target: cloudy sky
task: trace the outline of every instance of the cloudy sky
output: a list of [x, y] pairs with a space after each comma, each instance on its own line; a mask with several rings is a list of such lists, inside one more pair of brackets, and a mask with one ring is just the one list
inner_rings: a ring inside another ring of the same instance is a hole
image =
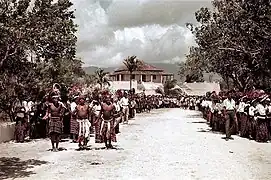
[[73, 0], [76, 18], [76, 22], [79, 26], [78, 37], [78, 56], [85, 62], [84, 66], [89, 66], [91, 65], [105, 67], [121, 65], [123, 59], [128, 56], [135, 55], [139, 58], [147, 62], [162, 62], [171, 63], [183, 61], [186, 53], [188, 53], [189, 47], [194, 44], [193, 36], [185, 26], [185, 22], [195, 22], [194, 13], [201, 7], [210, 7], [210, 0]]

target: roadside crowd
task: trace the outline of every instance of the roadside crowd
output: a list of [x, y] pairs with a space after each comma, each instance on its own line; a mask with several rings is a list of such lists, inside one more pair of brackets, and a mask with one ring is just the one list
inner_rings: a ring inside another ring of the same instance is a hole
[[116, 142], [116, 135], [120, 133], [119, 128], [120, 124], [127, 124], [129, 120], [135, 117], [137, 113], [149, 112], [153, 109], [164, 108], [173, 108], [178, 107], [178, 99], [174, 97], [155, 95], [151, 95], [147, 96], [143, 93], [137, 94], [129, 92], [119, 92], [115, 94], [111, 94], [105, 91], [91, 96], [79, 94], [62, 99], [58, 91], [52, 91], [49, 95], [45, 96], [42, 102], [24, 101], [15, 105], [16, 113], [16, 121], [15, 140], [18, 142], [24, 142], [28, 136], [30, 139], [50, 137], [53, 151], [58, 151], [60, 139], [64, 137], [70, 137], [74, 143], [78, 143], [80, 149], [85, 149], [89, 140], [90, 135], [94, 133], [95, 139], [95, 143], [105, 143], [106, 148], [113, 148], [111, 142]]
[[198, 104], [199, 110], [203, 113], [203, 117], [206, 119], [213, 131], [218, 131], [226, 134], [225, 140], [231, 140], [233, 139], [231, 135], [238, 135], [242, 137], [257, 141], [258, 142], [268, 142], [271, 138], [271, 102], [268, 94], [262, 91], [256, 91], [244, 94], [239, 92], [229, 91], [231, 92], [217, 94], [214, 92], [202, 98], [200, 104]]
[[80, 149], [85, 149], [89, 140], [90, 134], [94, 134], [95, 138], [95, 143], [105, 143], [106, 148], [113, 148], [111, 143], [117, 141], [116, 135], [120, 133], [119, 128], [120, 124], [127, 124], [129, 120], [135, 117], [137, 113], [149, 112], [153, 109], [164, 108], [180, 108], [201, 111], [204, 117], [213, 131], [218, 131], [226, 134], [225, 140], [233, 140], [232, 135], [237, 135], [254, 140], [258, 142], [268, 142], [271, 137], [271, 101], [266, 93], [259, 91], [248, 94], [244, 94], [231, 91], [217, 94], [214, 92], [205, 94], [207, 96], [171, 96], [151, 95], [147, 96], [143, 93], [137, 94], [129, 92], [119, 92], [113, 95], [108, 92], [98, 93], [95, 95], [90, 96], [78, 94], [67, 98], [62, 99], [58, 92], [53, 91], [50, 95], [45, 96], [42, 102], [23, 101], [22, 103], [17, 103], [15, 107], [16, 111], [16, 117], [15, 140], [18, 142], [24, 142], [27, 136], [31, 139], [51, 137], [52, 150], [57, 152], [60, 139], [64, 137], [70, 137], [74, 143], [78, 143]]

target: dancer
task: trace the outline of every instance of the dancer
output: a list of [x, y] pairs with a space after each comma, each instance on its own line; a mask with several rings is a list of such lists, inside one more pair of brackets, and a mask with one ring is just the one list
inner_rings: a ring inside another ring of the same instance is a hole
[[60, 136], [63, 130], [63, 116], [65, 108], [59, 101], [59, 96], [57, 95], [52, 95], [52, 103], [49, 103], [47, 113], [43, 119], [47, 119], [49, 116], [49, 133], [51, 140], [52, 148], [53, 152], [57, 152], [58, 150], [60, 138]]
[[90, 108], [88, 104], [84, 102], [86, 101], [85, 100], [84, 96], [80, 96], [78, 100], [79, 100], [79, 104], [77, 105], [75, 110], [73, 113], [76, 117], [77, 121], [79, 124], [79, 134], [78, 141], [80, 150], [81, 149], [85, 149], [89, 140], [91, 123], [90, 123], [89, 119], [90, 113]]
[[102, 106], [100, 117], [102, 121], [101, 129], [101, 133], [103, 141], [105, 144], [106, 148], [114, 149], [112, 148], [114, 148], [111, 143], [112, 141], [115, 142], [116, 142], [116, 136], [114, 126], [114, 120], [115, 120], [114, 116], [115, 108], [110, 96], [107, 96], [104, 103], [101, 104], [101, 108]]

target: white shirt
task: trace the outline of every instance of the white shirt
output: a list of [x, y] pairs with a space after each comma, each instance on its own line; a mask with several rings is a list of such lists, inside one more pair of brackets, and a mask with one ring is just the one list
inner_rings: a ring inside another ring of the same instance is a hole
[[74, 102], [72, 102], [70, 106], [72, 113], [76, 108], [77, 104]]
[[255, 110], [254, 106], [250, 106], [249, 109], [249, 114], [250, 116], [254, 116], [254, 112]]
[[26, 104], [28, 105], [29, 111], [32, 110], [33, 105], [34, 107], [34, 102], [32, 101], [30, 101]]
[[207, 104], [205, 100], [203, 100], [201, 104], [202, 107], [206, 107]]
[[256, 107], [256, 112], [258, 112], [261, 116], [265, 116], [266, 114], [266, 109], [262, 104], [258, 104]]
[[238, 106], [237, 112], [244, 112], [244, 110], [246, 106], [245, 102], [240, 102]]
[[223, 109], [223, 107], [221, 103], [216, 103], [215, 108], [215, 110], [217, 110], [219, 115], [220, 114], [223, 112], [221, 112]]
[[207, 101], [209, 109], [210, 108], [214, 107], [213, 106], [213, 105], [212, 101]]
[[120, 111], [120, 107], [119, 100], [117, 103], [113, 103], [114, 106], [116, 111], [119, 112]]
[[99, 105], [95, 105], [92, 107], [94, 111], [94, 113], [97, 117], [98, 116], [101, 110], [101, 106]]
[[128, 106], [129, 104], [129, 99], [124, 97], [120, 100], [120, 105], [123, 106]]
[[27, 113], [29, 110], [27, 101], [23, 101], [22, 104], [26, 111]]
[[[133, 100], [131, 102], [131, 106], [133, 109], [136, 105], [136, 102], [137, 101]], [[155, 102], [156, 101], [151, 102], [154, 104]]]
[[210, 110], [213, 114], [215, 109], [215, 104], [211, 102], [211, 106], [209, 103], [209, 105]]
[[226, 109], [227, 110], [234, 110], [235, 108], [235, 101], [233, 99], [229, 100], [230, 99], [226, 99], [223, 101], [223, 105]]
[[161, 106], [163, 102], [160, 100], [159, 101], [159, 106]]

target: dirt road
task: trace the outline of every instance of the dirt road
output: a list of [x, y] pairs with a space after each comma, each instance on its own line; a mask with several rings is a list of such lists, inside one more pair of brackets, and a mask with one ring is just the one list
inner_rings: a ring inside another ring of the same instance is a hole
[[224, 135], [211, 132], [205, 122], [200, 116], [199, 112], [176, 109], [163, 109], [159, 110], [155, 110], [150, 113], [137, 115], [136, 120], [131, 120], [129, 125], [125, 125], [121, 126], [121, 133], [118, 137], [117, 150], [109, 150], [101, 149], [102, 145], [91, 143], [91, 150], [87, 151], [76, 151], [78, 145], [68, 142], [64, 142], [60, 145], [68, 150], [55, 153], [48, 151], [50, 144], [49, 140], [38, 140], [23, 144], [17, 144], [12, 142], [0, 144], [0, 179], [14, 179], [12, 178], [35, 180], [39, 179], [45, 180], [136, 180], [168, 179], [169, 180], [192, 180], [196, 179], [203, 180], [255, 180], [266, 180], [271, 179], [271, 144], [263, 144], [234, 136], [234, 141], [226, 141], [220, 138]]

